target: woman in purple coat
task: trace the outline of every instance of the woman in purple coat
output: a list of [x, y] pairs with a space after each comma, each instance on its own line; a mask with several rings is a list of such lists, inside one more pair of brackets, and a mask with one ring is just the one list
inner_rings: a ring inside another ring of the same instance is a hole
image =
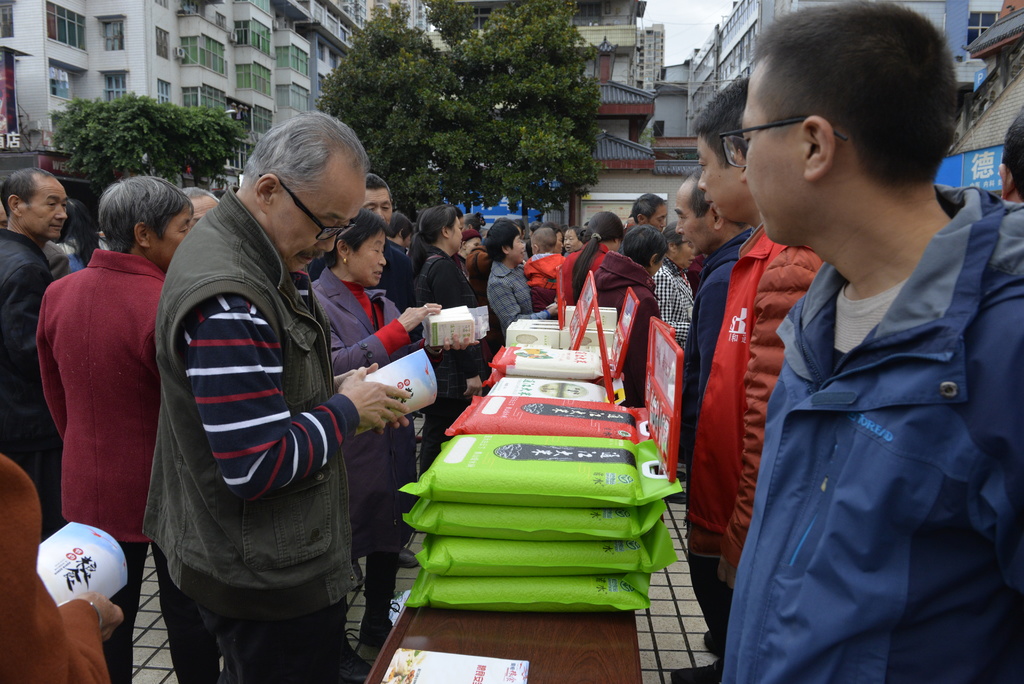
[[[416, 479], [415, 438], [412, 425], [401, 428], [385, 428], [383, 433], [367, 431], [346, 441], [343, 455], [350, 485], [349, 506], [352, 531], [352, 559], [366, 557], [365, 586], [366, 611], [360, 629], [360, 642], [375, 648], [383, 645], [391, 626], [388, 615], [395, 586], [399, 552], [411, 537], [411, 529], [403, 522], [401, 514], [410, 510], [413, 497], [399, 493], [397, 488]], [[385, 225], [377, 215], [365, 209], [360, 211], [352, 227], [339, 235], [333, 250], [325, 254], [326, 267], [312, 288], [330, 320], [332, 364], [335, 375], [376, 363], [383, 366], [423, 347], [422, 341], [412, 343], [407, 332], [417, 327], [426, 316], [441, 311], [436, 303], [408, 309], [401, 314], [381, 290], [368, 289], [378, 285], [384, 265]], [[354, 661], [351, 680], [360, 681], [370, 670]], [[439, 359], [439, 352], [428, 349], [428, 353]]]

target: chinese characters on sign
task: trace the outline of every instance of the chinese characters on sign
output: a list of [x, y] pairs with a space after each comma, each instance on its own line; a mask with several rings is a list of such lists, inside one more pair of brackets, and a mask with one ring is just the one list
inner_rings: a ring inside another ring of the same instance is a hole
[[997, 170], [1002, 162], [1002, 145], [964, 153], [962, 171], [962, 184], [966, 186], [972, 186], [991, 191], [999, 191], [1001, 187], [1001, 180]]

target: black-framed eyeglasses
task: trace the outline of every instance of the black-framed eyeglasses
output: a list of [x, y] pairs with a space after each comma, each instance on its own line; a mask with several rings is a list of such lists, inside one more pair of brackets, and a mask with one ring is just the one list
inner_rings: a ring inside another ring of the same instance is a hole
[[327, 240], [352, 227], [356, 224], [354, 220], [334, 226], [325, 226], [283, 182], [278, 177], [278, 183], [290, 197], [298, 208], [309, 217], [312, 222], [316, 225], [319, 231], [316, 237], [317, 241]]
[[[793, 117], [755, 126], [724, 132], [718, 135], [722, 142], [727, 162], [731, 165], [738, 168], [745, 168], [749, 141], [744, 137], [745, 133], [801, 123], [807, 119], [810, 115]], [[832, 129], [835, 136], [844, 142], [849, 140], [848, 136]]]

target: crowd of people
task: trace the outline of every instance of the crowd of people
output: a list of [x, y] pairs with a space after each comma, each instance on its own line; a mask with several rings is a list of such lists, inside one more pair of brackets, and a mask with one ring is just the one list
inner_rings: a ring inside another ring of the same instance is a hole
[[[624, 378], [625, 406], [644, 403], [648, 321], [666, 320], [686, 353], [678, 419], [687, 522], [686, 561], [715, 663], [668, 672], [671, 682], [1012, 682], [1024, 672], [1024, 462], [1015, 433], [1020, 394], [1014, 366], [1024, 350], [1024, 222], [1016, 179], [1024, 177], [1024, 115], [1009, 129], [1001, 172], [1004, 201], [976, 188], [936, 188], [931, 182], [952, 138], [955, 81], [945, 41], [926, 19], [896, 5], [853, 3], [802, 10], [777, 21], [760, 36], [755, 72], [718, 92], [695, 119], [699, 170], [681, 179], [671, 222], [665, 197], [639, 196], [626, 220], [600, 211], [579, 226], [485, 218], [450, 204], [396, 211], [396, 201], [350, 127], [323, 113], [305, 113], [270, 129], [252, 151], [241, 186], [218, 196], [146, 176], [124, 178], [103, 191], [96, 223], [51, 174], [35, 167], [14, 172], [1, 185], [6, 230], [0, 230], [0, 507], [9, 553], [0, 575], [4, 587], [0, 681], [130, 682], [133, 635], [147, 554], [153, 556], [174, 669], [180, 682], [364, 682], [371, 668], [345, 635], [348, 594], [361, 585], [367, 602], [357, 642], [374, 649], [385, 643], [398, 567], [416, 567], [403, 517], [413, 502], [398, 489], [428, 468], [441, 451], [446, 429], [484, 389], [490, 361], [514, 320], [557, 318], [558, 299], [574, 304], [592, 273], [599, 305], [621, 309], [629, 288], [638, 299]], [[34, 571], [37, 545], [69, 520], [102, 528], [121, 544], [129, 583], [111, 598], [92, 592], [56, 607]], [[438, 379], [438, 400], [423, 410], [419, 439], [403, 402], [409, 392], [364, 380], [368, 373], [423, 349]], [[444, 308], [487, 305], [492, 329], [480, 343], [425, 345], [422, 324]], [[870, 89], [885, 109], [863, 100]]]

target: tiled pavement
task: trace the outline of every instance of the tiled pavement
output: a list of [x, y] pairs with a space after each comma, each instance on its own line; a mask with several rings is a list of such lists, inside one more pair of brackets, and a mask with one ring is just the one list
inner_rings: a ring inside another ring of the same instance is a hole
[[[703, 636], [706, 628], [690, 584], [686, 563], [681, 559], [685, 532], [683, 520], [685, 506], [670, 504], [666, 522], [673, 536], [680, 562], [651, 576], [651, 609], [636, 614], [644, 684], [669, 684], [669, 670], [711, 663], [715, 658], [704, 649]], [[159, 610], [155, 572], [150, 563], [143, 586], [143, 602], [137, 619], [135, 635], [135, 672], [133, 682], [139, 684], [176, 684], [167, 646], [167, 634]], [[348, 616], [348, 629], [357, 631], [363, 608], [362, 594], [350, 596], [351, 607]], [[402, 590], [410, 588], [416, 576], [416, 570], [400, 569], [397, 589]], [[360, 653], [371, 660], [375, 653]], [[419, 550], [418, 539], [414, 539], [414, 549]]]

